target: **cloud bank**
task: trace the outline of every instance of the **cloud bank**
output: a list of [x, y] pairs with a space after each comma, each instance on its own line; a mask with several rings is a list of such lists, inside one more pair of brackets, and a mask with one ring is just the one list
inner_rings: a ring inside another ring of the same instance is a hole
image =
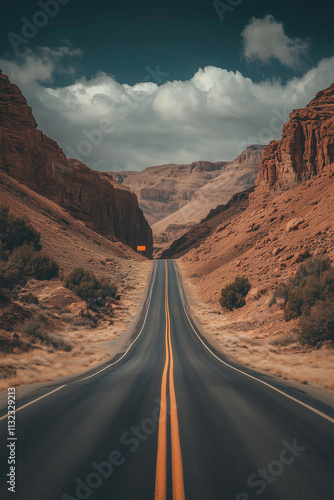
[[[279, 81], [254, 82], [240, 73], [212, 66], [200, 68], [189, 81], [139, 82], [132, 86], [118, 83], [114, 77], [102, 72], [89, 80], [84, 77], [77, 79], [73, 76], [77, 58], [82, 56], [79, 50], [67, 47], [62, 47], [56, 50], [44, 48], [34, 52], [28, 50], [19, 62], [0, 60], [0, 67], [10, 78], [12, 82], [18, 84], [32, 107], [39, 126], [46, 134], [58, 141], [67, 154], [80, 159], [93, 168], [103, 170], [140, 170], [148, 166], [169, 163], [187, 163], [198, 160], [232, 160], [248, 145], [256, 143], [263, 144], [280, 137], [282, 127], [292, 109], [305, 106], [319, 91], [334, 82], [334, 58], [324, 59], [300, 78], [295, 78], [283, 84]], [[74, 81], [68, 86], [58, 87], [53, 84], [58, 73], [65, 74]]]

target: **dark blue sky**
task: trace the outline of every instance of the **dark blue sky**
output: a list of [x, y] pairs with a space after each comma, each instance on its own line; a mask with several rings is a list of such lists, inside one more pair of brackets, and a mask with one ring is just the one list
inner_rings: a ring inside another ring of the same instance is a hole
[[[321, 58], [333, 56], [333, 2], [329, 0], [312, 1], [298, 0], [283, 0], [272, 2], [261, 0], [244, 0], [230, 12], [226, 12], [224, 21], [220, 20], [212, 1], [178, 0], [169, 0], [162, 3], [149, 1], [132, 1], [116, 2], [100, 0], [89, 1], [69, 0], [68, 4], [60, 6], [58, 14], [29, 41], [29, 48], [40, 46], [57, 47], [65, 38], [74, 46], [82, 49], [84, 56], [77, 71], [89, 78], [101, 70], [113, 75], [121, 83], [135, 84], [147, 75], [146, 67], [155, 68], [158, 63], [162, 71], [169, 73], [168, 79], [188, 80], [201, 67], [211, 65], [241, 72], [255, 81], [270, 77], [280, 77], [283, 81], [304, 72]], [[251, 64], [242, 59], [240, 33], [251, 17], [263, 18], [268, 13], [284, 23], [288, 37], [310, 40], [310, 48], [304, 67], [293, 69], [285, 68], [277, 62], [266, 66]], [[23, 15], [30, 20], [40, 8], [37, 1], [15, 1], [7, 3], [0, 20], [1, 46], [1, 56], [13, 59], [13, 50], [7, 37], [9, 31], [20, 35]]]
[[[250, 144], [266, 144], [271, 140], [280, 138], [282, 128], [293, 108], [305, 106], [318, 92], [334, 82], [333, 0], [280, 0], [273, 2], [262, 0], [169, 0], [162, 2], [126, 0], [122, 2], [98, 0], [35, 0], [7, 2], [0, 16], [0, 67], [21, 89], [33, 111], [39, 127], [62, 146], [66, 153], [99, 170], [140, 170], [148, 166], [166, 163], [188, 163], [199, 160], [231, 160]], [[24, 44], [18, 42], [17, 55], [8, 37], [20, 36], [26, 21], [40, 25]], [[101, 120], [107, 119], [112, 122], [109, 132], [101, 132]], [[227, 9], [222, 20], [214, 6], [225, 4]], [[48, 17], [41, 9], [56, 6], [57, 14]], [[161, 78], [153, 72], [158, 69], [162, 72]]]

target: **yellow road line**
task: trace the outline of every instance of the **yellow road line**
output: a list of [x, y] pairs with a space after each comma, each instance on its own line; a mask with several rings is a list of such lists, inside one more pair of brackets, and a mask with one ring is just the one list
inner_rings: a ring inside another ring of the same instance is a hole
[[159, 419], [158, 444], [156, 472], [155, 500], [166, 500], [167, 494], [167, 406], [167, 374], [169, 365], [169, 383], [170, 405], [171, 437], [172, 484], [173, 496], [173, 500], [185, 500], [182, 459], [180, 442], [174, 379], [174, 364], [171, 340], [171, 333], [168, 297], [168, 274], [167, 263], [165, 260], [165, 308], [166, 320], [165, 337], [166, 359], [162, 378], [161, 391], [161, 405]]
[[[163, 372], [161, 388], [161, 395], [160, 399], [161, 401], [159, 419], [158, 444], [156, 470], [155, 497], [155, 500], [165, 500], [167, 493], [167, 470], [166, 472], [167, 464], [167, 376], [169, 361], [168, 336], [168, 323], [166, 320], [165, 337], [166, 358]], [[166, 279], [165, 290], [165, 310], [167, 316], [167, 296], [168, 284]]]
[[171, 341], [169, 307], [167, 307], [169, 332], [168, 333], [169, 346], [171, 355], [169, 378], [170, 400], [171, 439], [172, 476], [173, 494], [173, 500], [185, 500], [183, 472], [182, 458], [180, 442], [176, 400], [174, 381], [174, 365]]

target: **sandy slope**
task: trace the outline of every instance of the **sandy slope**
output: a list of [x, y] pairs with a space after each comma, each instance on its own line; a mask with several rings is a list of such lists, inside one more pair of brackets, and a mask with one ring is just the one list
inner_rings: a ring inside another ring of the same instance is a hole
[[[285, 279], [293, 273], [304, 258], [302, 254], [308, 251], [310, 255], [325, 254], [334, 260], [334, 164], [317, 176], [288, 192], [256, 194], [251, 201], [250, 206], [224, 229], [220, 226], [198, 247], [191, 250], [180, 259], [180, 265], [188, 282], [198, 299], [197, 313], [202, 320], [207, 331], [216, 336], [224, 351], [232, 353], [237, 359], [254, 367], [270, 371], [295, 380], [318, 383], [324, 386], [334, 388], [334, 351], [324, 348], [304, 353], [289, 334], [294, 326], [293, 322], [286, 323], [283, 318], [283, 311], [277, 306], [269, 307], [272, 291], [280, 280]], [[237, 274], [247, 276], [252, 285], [245, 308], [229, 313], [222, 313], [218, 301], [221, 288], [233, 280]], [[296, 231], [286, 232], [288, 221], [301, 217], [304, 221]]]
[[61, 267], [61, 274], [66, 274], [75, 267], [82, 266], [101, 277], [106, 277], [117, 285], [121, 298], [119, 305], [115, 306], [115, 317], [112, 325], [107, 319], [99, 321], [97, 328], [92, 328], [91, 324], [83, 319], [71, 317], [67, 312], [68, 304], [80, 300], [63, 287], [61, 281], [43, 282], [29, 282], [25, 290], [31, 291], [39, 297], [42, 308], [51, 318], [56, 325], [60, 336], [74, 347], [71, 352], [55, 351], [44, 345], [26, 353], [3, 355], [0, 361], [3, 376], [14, 376], [0, 380], [0, 387], [46, 380], [83, 370], [106, 359], [115, 352], [115, 343], [111, 342], [124, 332], [137, 309], [142, 298], [152, 263], [118, 241], [110, 241], [95, 233], [73, 218], [62, 208], [25, 187], [4, 174], [0, 173], [0, 202], [8, 205], [16, 215], [27, 215], [37, 230], [41, 231], [43, 248], [51, 255]]

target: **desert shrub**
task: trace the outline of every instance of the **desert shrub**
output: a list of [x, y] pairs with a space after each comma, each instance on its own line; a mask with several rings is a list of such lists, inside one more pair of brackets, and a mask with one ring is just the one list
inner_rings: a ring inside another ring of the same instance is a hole
[[27, 280], [27, 272], [23, 260], [16, 255], [11, 254], [7, 262], [0, 261], [0, 286], [6, 289], [11, 290], [17, 285], [24, 285]]
[[237, 276], [233, 282], [224, 287], [221, 291], [220, 303], [222, 307], [227, 309], [231, 311], [235, 308], [242, 308], [245, 304], [245, 298], [251, 288], [251, 285], [249, 281], [246, 277]]
[[38, 304], [39, 302], [38, 297], [32, 293], [30, 292], [29, 292], [19, 297], [20, 302], [26, 303], [29, 304]]
[[75, 318], [71, 312], [65, 312], [60, 314], [60, 319], [65, 322], [70, 324], [73, 323]]
[[334, 308], [334, 270], [328, 257], [316, 257], [299, 267], [295, 275], [286, 282], [279, 284], [274, 293], [273, 302], [275, 302], [277, 297], [283, 297], [285, 301], [284, 316], [286, 322], [300, 317], [297, 331], [302, 342], [311, 345], [315, 345], [320, 344], [326, 340], [333, 340], [333, 334], [334, 328], [332, 322], [332, 312]]
[[5, 245], [0, 240], [0, 261], [8, 262], [7, 261], [10, 254], [11, 253], [7, 250], [6, 249]]
[[40, 239], [40, 235], [33, 227], [27, 217], [17, 217], [9, 212], [9, 208], [6, 206], [0, 206], [0, 231], [2, 243], [6, 250], [10, 251], [25, 244], [31, 245], [37, 250], [41, 250]]
[[65, 287], [75, 292], [81, 299], [88, 301], [92, 300], [95, 301], [101, 301], [101, 305], [104, 305], [104, 300], [108, 297], [114, 298], [117, 292], [116, 287], [112, 285], [106, 280], [100, 280], [91, 272], [80, 267], [75, 269], [65, 278], [64, 283]]
[[297, 271], [295, 276], [291, 277], [287, 282], [279, 284], [274, 293], [274, 302], [277, 297], [283, 297], [285, 301], [284, 317], [286, 321], [290, 321], [291, 319], [300, 317], [304, 312], [308, 313], [311, 307], [315, 305], [318, 301], [324, 301], [329, 297], [334, 296], [334, 270], [331, 266], [331, 262], [329, 258], [320, 258], [316, 257], [307, 263], [300, 266]]
[[0, 289], [0, 305], [3, 304], [8, 304], [10, 302], [10, 298], [7, 292], [1, 288]]
[[318, 301], [315, 305], [311, 307], [309, 313], [303, 313], [300, 318], [297, 330], [299, 334], [300, 340], [303, 344], [314, 346], [320, 345], [326, 342], [330, 342], [334, 343], [334, 298], [330, 298], [323, 301]]
[[37, 339], [42, 340], [45, 338], [44, 321], [43, 317], [39, 314], [37, 314], [28, 318], [18, 327], [22, 333], [23, 333], [35, 340]]
[[292, 334], [288, 333], [289, 334], [284, 334], [276, 337], [270, 340], [269, 343], [270, 345], [277, 346], [285, 347], [292, 344], [296, 343], [297, 340], [298, 342], [298, 338], [296, 334]]
[[0, 287], [6, 288], [10, 290], [19, 285], [24, 285], [27, 281], [28, 278], [34, 278], [38, 280], [51, 279], [58, 275], [59, 268], [52, 258], [48, 256], [44, 253], [39, 251], [37, 252], [33, 246], [25, 244], [14, 249], [10, 254], [7, 261], [0, 261]]
[[40, 314], [36, 314], [31, 317], [27, 318], [18, 328], [20, 331], [30, 338], [33, 343], [39, 342], [48, 346], [50, 346], [57, 350], [71, 351], [72, 346], [57, 335], [49, 332], [46, 328], [45, 322], [45, 318]]
[[29, 275], [34, 278], [38, 280], [50, 280], [58, 276], [59, 271], [59, 267], [53, 259], [44, 252], [35, 252], [30, 261], [29, 270]]

